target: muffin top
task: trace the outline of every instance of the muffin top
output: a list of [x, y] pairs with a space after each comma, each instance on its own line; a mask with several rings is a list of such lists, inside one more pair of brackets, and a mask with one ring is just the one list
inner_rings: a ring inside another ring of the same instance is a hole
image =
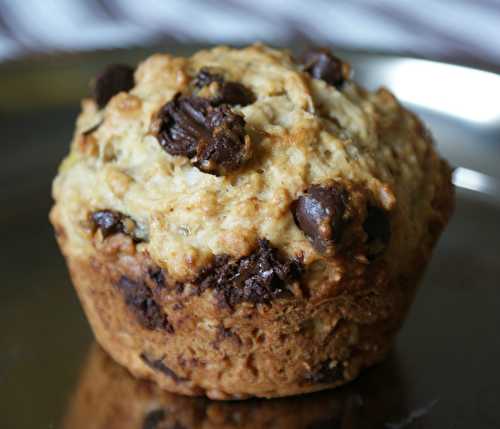
[[331, 279], [343, 276], [347, 267], [366, 266], [380, 260], [403, 272], [433, 240], [429, 232], [442, 215], [443, 188], [450, 189], [449, 169], [436, 153], [429, 133], [415, 115], [403, 108], [386, 88], [370, 93], [352, 81], [349, 66], [325, 49], [314, 49], [295, 59], [290, 53], [258, 44], [242, 49], [223, 47], [200, 51], [188, 58], [155, 53], [135, 69], [122, 65], [110, 66], [93, 81], [94, 97], [83, 100], [69, 157], [64, 160], [52, 190], [71, 248], [85, 255], [89, 248], [89, 238], [97, 235], [103, 240], [118, 231], [131, 237], [138, 252], [146, 254], [175, 281], [188, 281], [220, 257], [261, 266], [265, 252], [279, 252], [283, 272], [290, 268], [288, 261], [295, 261], [304, 269], [327, 271]]

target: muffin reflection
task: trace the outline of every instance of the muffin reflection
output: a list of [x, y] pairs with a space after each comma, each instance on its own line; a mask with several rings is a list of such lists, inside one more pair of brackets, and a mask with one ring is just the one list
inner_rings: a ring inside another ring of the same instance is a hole
[[[230, 402], [212, 401], [206, 398], [194, 398], [181, 396], [163, 391], [150, 382], [135, 379], [123, 368], [115, 363], [96, 343], [91, 348], [62, 425], [63, 429], [152, 429], [271, 428], [276, 429], [367, 428], [390, 421], [391, 417], [399, 415], [404, 406], [401, 381], [394, 373], [395, 363], [376, 368], [372, 373], [368, 372], [365, 377], [348, 388], [282, 399], [267, 400], [263, 399]], [[382, 391], [390, 386], [391, 392]]]

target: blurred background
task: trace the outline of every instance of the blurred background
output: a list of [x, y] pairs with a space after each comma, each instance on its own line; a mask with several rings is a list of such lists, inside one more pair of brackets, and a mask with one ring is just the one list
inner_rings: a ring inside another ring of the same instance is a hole
[[[107, 64], [115, 62], [134, 65], [158, 49], [176, 55], [189, 55], [198, 48], [220, 43], [240, 45], [261, 41], [299, 51], [310, 43], [338, 48], [340, 57], [352, 64], [356, 79], [370, 89], [385, 85], [428, 123], [442, 154], [456, 167], [457, 211], [437, 250], [414, 308], [389, 360], [343, 392], [355, 392], [354, 409], [367, 424], [342, 423], [342, 428], [500, 428], [500, 381], [498, 366], [500, 359], [499, 262], [500, 168], [500, 74], [408, 58], [417, 57], [466, 65], [500, 73], [500, 0], [49, 0], [0, 0], [0, 141], [2, 145], [0, 169], [0, 264], [0, 428], [74, 428], [75, 414], [67, 411], [71, 397], [82, 398], [81, 387], [89, 362], [100, 361], [91, 352], [92, 336], [73, 289], [47, 217], [51, 204], [51, 182], [71, 140], [82, 97], [89, 95], [89, 82]], [[338, 416], [345, 402], [327, 397], [323, 424], [309, 427], [340, 427]], [[174, 400], [165, 409], [198, 409]], [[80, 427], [92, 426], [86, 419], [101, 415], [86, 413]], [[284, 401], [281, 406], [292, 413], [298, 405]], [[110, 420], [105, 427], [126, 427]], [[66, 414], [71, 424], [61, 424]], [[127, 405], [127, 411], [142, 409]], [[151, 403], [139, 398], [139, 405]]]
[[295, 0], [47, 0], [0, 0], [0, 61], [41, 53], [65, 51], [76, 51], [140, 46], [174, 41], [189, 42], [245, 44], [259, 40], [278, 45], [290, 45], [307, 41], [346, 48], [396, 53], [475, 65], [493, 70], [500, 71], [500, 0], [494, 0]]

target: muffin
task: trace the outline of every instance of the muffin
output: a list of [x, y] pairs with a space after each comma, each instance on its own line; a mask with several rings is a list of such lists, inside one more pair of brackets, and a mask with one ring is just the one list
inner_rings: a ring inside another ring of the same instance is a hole
[[134, 69], [125, 65], [110, 65], [93, 81], [93, 97], [83, 100], [71, 148], [53, 184], [54, 205], [50, 217], [76, 289], [97, 341], [113, 358], [138, 377], [152, 380], [165, 390], [188, 395], [205, 395], [213, 399], [286, 396], [340, 386], [385, 357], [407, 312], [433, 248], [453, 209], [453, 191], [448, 164], [437, 155], [430, 133], [415, 115], [404, 108], [386, 88], [371, 93], [351, 81], [350, 66], [325, 49], [312, 49], [296, 59], [290, 53], [257, 44], [240, 50], [222, 46], [198, 52], [188, 59], [156, 53]]

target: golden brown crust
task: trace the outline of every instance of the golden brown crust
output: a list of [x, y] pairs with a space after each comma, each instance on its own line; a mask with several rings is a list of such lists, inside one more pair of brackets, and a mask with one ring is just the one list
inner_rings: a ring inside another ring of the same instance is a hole
[[[61, 238], [60, 243], [67, 258], [74, 285], [99, 343], [120, 363], [127, 367], [136, 376], [153, 380], [169, 391], [191, 395], [206, 395], [214, 399], [232, 399], [253, 396], [274, 397], [314, 391], [342, 384], [356, 377], [361, 370], [381, 360], [389, 349], [392, 339], [400, 325], [413, 294], [418, 276], [411, 274], [395, 283], [386, 284], [383, 267], [378, 274], [368, 269], [345, 290], [334, 296], [322, 296], [312, 300], [294, 296], [277, 299], [269, 304], [242, 303], [234, 310], [220, 306], [214, 291], [208, 289], [198, 296], [192, 285], [187, 284], [182, 288], [158, 288], [151, 279], [151, 270], [156, 266], [145, 254], [137, 252], [130, 238], [121, 233], [105, 240], [97, 234], [94, 241], [94, 254], [88, 258], [74, 257]], [[135, 308], [128, 306], [118, 284], [123, 275], [135, 282], [146, 284], [152, 292], [151, 296], [165, 314], [172, 329], [145, 327]], [[57, 225], [57, 213], [53, 212], [52, 221]], [[302, 280], [307, 287], [307, 273]]]
[[[204, 394], [215, 399], [284, 396], [341, 385], [384, 357], [405, 315], [433, 247], [454, 208], [449, 166], [436, 153], [430, 134], [416, 116], [402, 107], [391, 93], [385, 89], [370, 93], [349, 80], [334, 87], [309, 75], [285, 53], [258, 45], [243, 49], [218, 48], [183, 59], [157, 54], [140, 65], [135, 74], [135, 87], [112, 97], [102, 110], [91, 100], [84, 101], [70, 156], [64, 162], [54, 183], [55, 204], [50, 216], [74, 283], [99, 344], [135, 375], [151, 379], [167, 390], [192, 395]], [[236, 164], [226, 163], [221, 170], [203, 158], [207, 148], [218, 149], [217, 133], [245, 150]], [[240, 105], [217, 109], [227, 82], [242, 86]], [[201, 79], [219, 79], [215, 84], [196, 93]], [[205, 66], [219, 77], [196, 76]], [[179, 105], [169, 104], [178, 92], [186, 94]], [[196, 144], [203, 139], [203, 152], [184, 144]], [[170, 121], [176, 121], [176, 133], [169, 133]], [[190, 135], [179, 143], [175, 135]], [[191, 114], [197, 105], [203, 114]]]

